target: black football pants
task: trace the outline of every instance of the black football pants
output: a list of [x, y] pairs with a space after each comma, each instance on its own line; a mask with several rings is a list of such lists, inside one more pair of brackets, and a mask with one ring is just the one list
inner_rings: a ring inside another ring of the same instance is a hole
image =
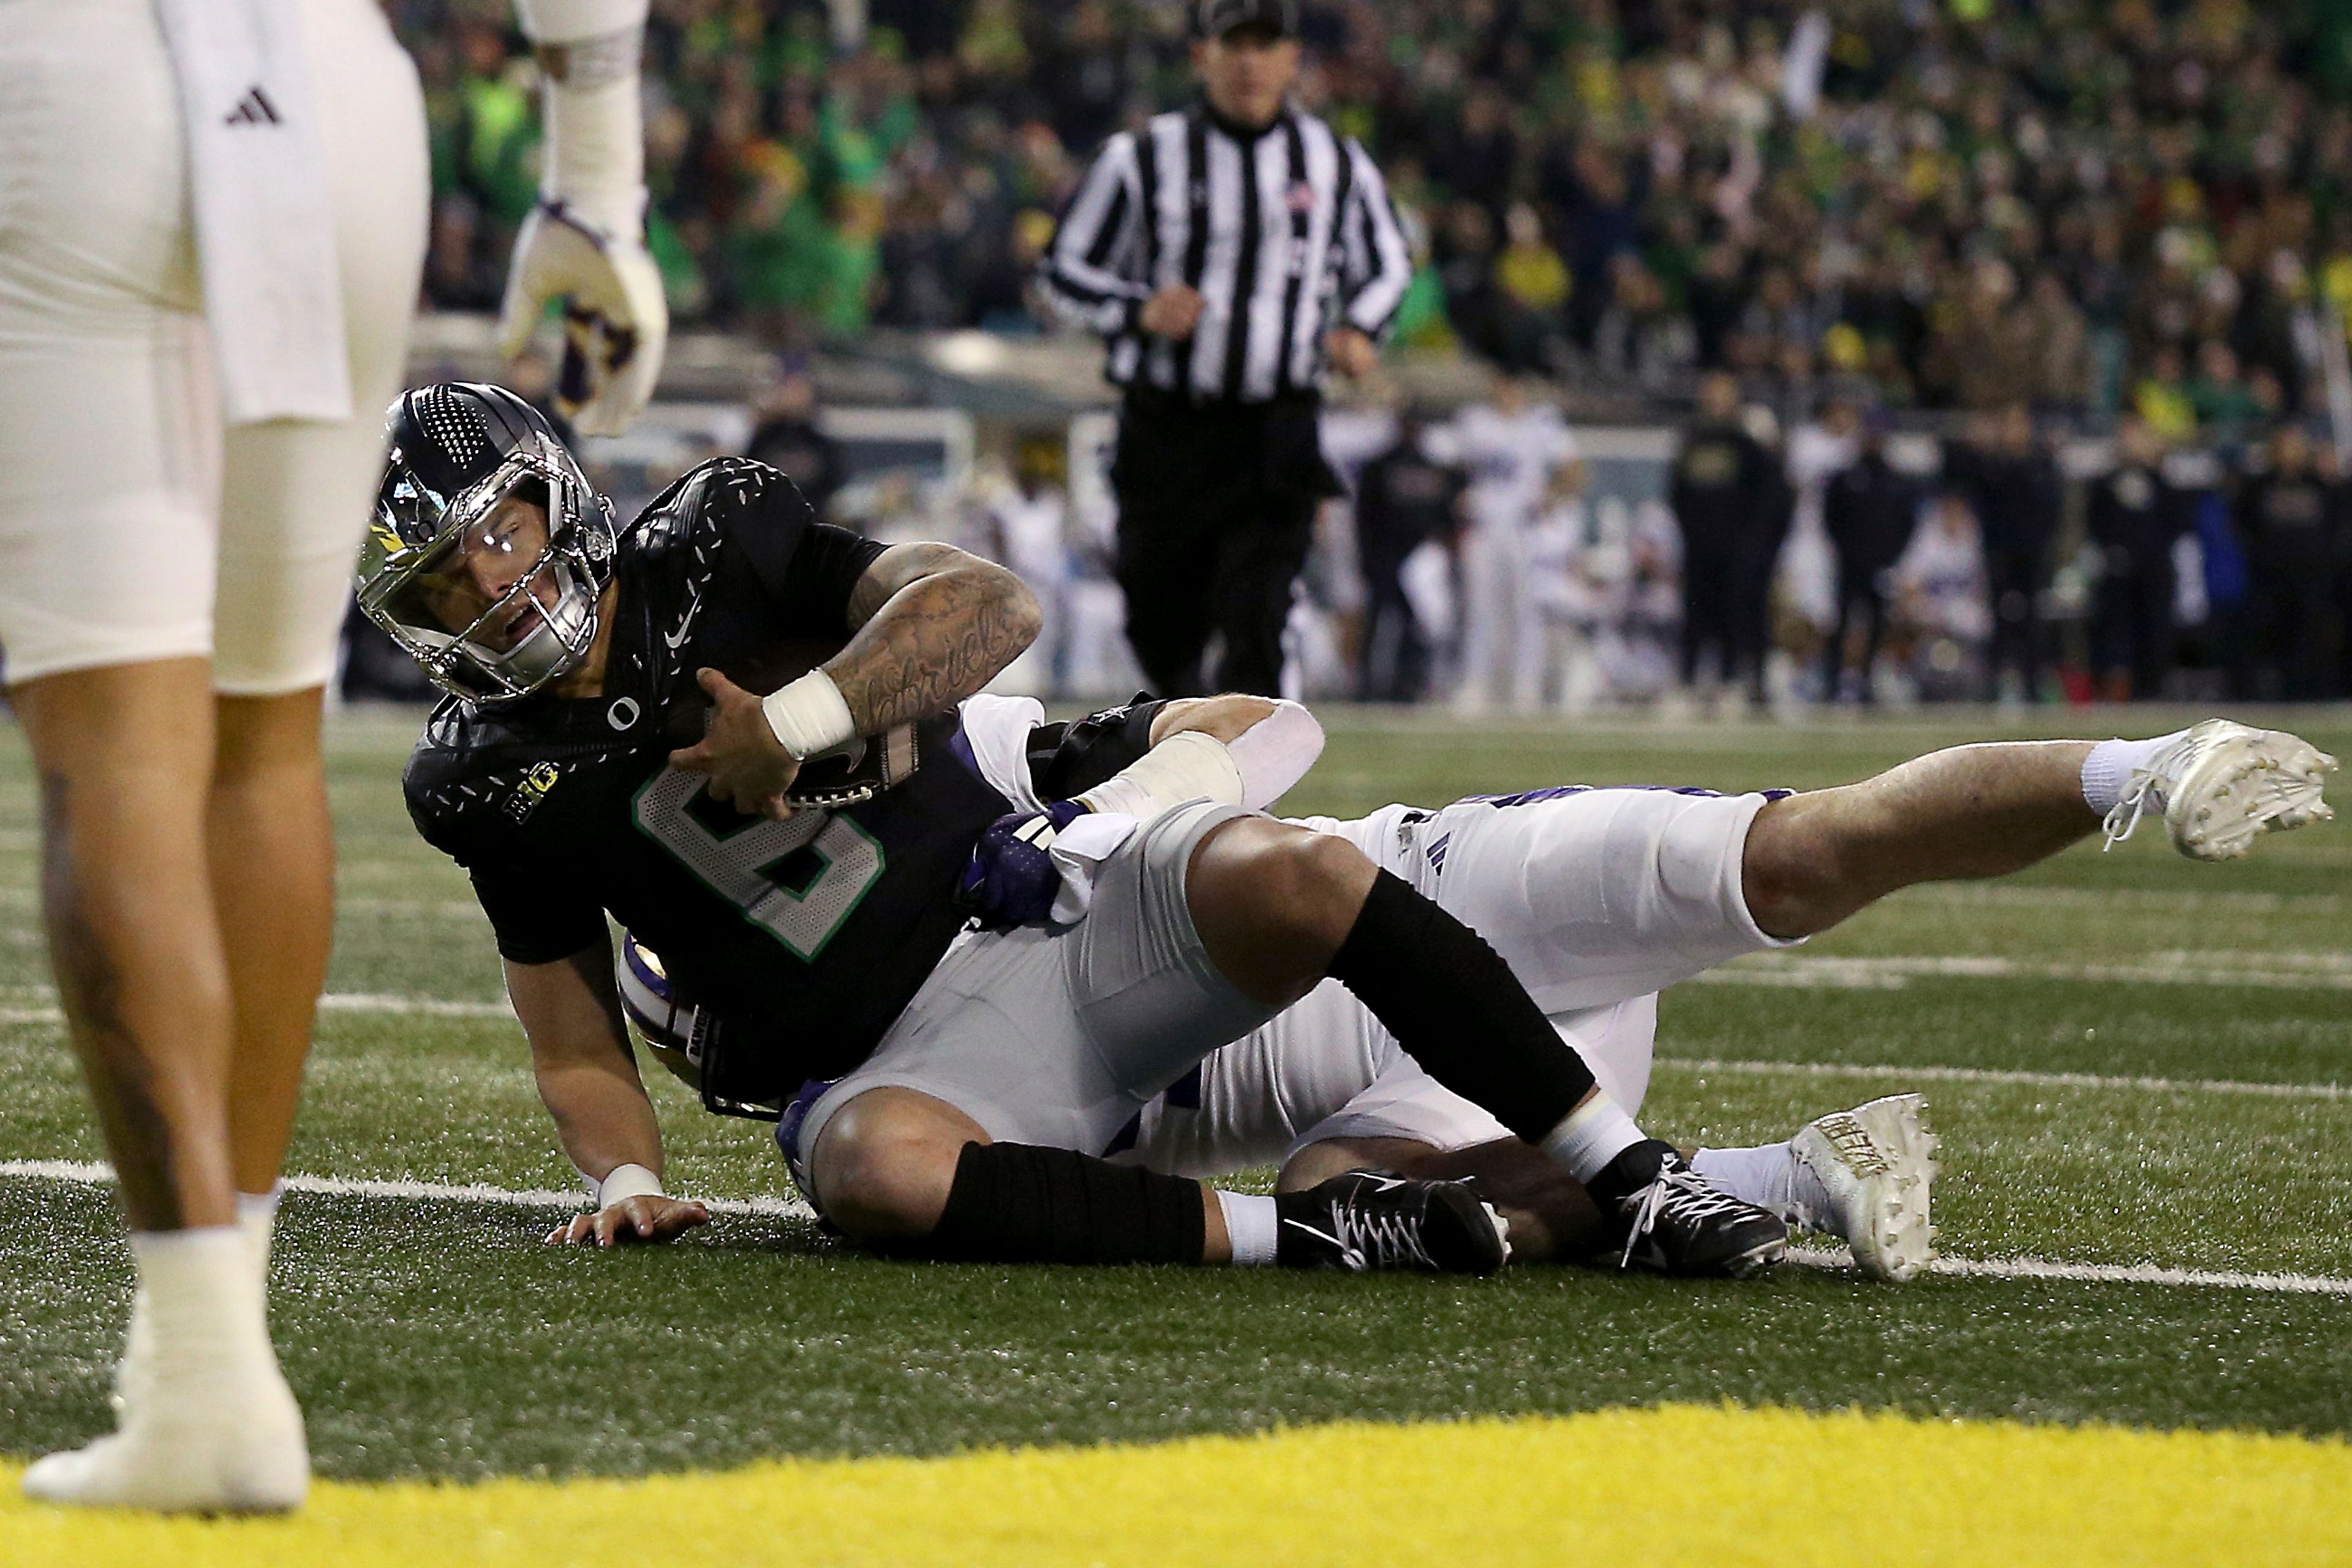
[[[1154, 693], [1171, 698], [1225, 690], [1278, 697], [1284, 663], [1283, 637], [1296, 581], [1307, 557], [1317, 507], [1339, 488], [1321, 455], [1313, 405], [1193, 406], [1173, 397], [1130, 395], [1123, 414], [1112, 480], [1118, 504], [1117, 577], [1126, 595], [1129, 638]], [[1223, 645], [1213, 685], [1204, 684], [1203, 654], [1213, 632]]]

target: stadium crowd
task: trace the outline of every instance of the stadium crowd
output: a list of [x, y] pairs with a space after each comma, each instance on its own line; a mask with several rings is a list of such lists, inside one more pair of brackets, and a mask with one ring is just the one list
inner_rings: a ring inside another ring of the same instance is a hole
[[[1661, 496], [1625, 502], [1596, 490], [1517, 410], [1428, 410], [1404, 444], [1460, 487], [1460, 503], [1407, 522], [1348, 507], [1307, 586], [1325, 615], [1326, 688], [1501, 706], [1644, 695], [1712, 674], [1755, 698], [2220, 694], [2317, 698], [2352, 693], [2352, 502], [2336, 443], [2317, 432], [2334, 384], [2352, 404], [2341, 322], [2352, 301], [2352, 11], [2310, 0], [1305, 0], [1303, 100], [1375, 151], [1417, 249], [1396, 352], [1465, 350], [1510, 372], [1540, 405], [1543, 380], [1646, 391], [1680, 408], [1714, 380]], [[1183, 6], [1128, 0], [867, 0], [860, 39], [845, 47], [814, 0], [654, 0], [647, 56], [652, 237], [677, 313], [791, 348], [852, 338], [870, 325], [1034, 331], [1029, 279], [1083, 158], [1108, 132], [1188, 91]], [[536, 181], [529, 56], [494, 0], [387, 0], [425, 74], [435, 139], [434, 301], [483, 309]], [[1073, 523], [1066, 550], [1046, 541], [1034, 463], [992, 484], [1021, 507], [975, 498], [980, 534], [1018, 535], [1032, 569], [1087, 582], [1101, 540]], [[1546, 477], [1497, 497], [1496, 430], [1517, 430]], [[1384, 435], [1347, 468], [1402, 450]], [[1115, 625], [1100, 604], [1070, 624]]]
[[[1423, 242], [1420, 277], [1399, 333], [1408, 344], [1461, 343], [1515, 366], [1677, 384], [1694, 366], [1728, 366], [1779, 402], [1800, 406], [1830, 380], [1862, 377], [1885, 403], [1980, 409], [2021, 389], [2047, 409], [2137, 409], [2166, 437], [2299, 410], [2311, 397], [2324, 309], [2352, 297], [2352, 19], [2312, 0], [1307, 0], [1303, 99], [1371, 146]], [[1185, 92], [1183, 7], [1127, 0], [871, 0], [861, 42], [836, 47], [824, 6], [764, 0], [656, 0], [648, 44], [654, 237], [679, 317], [747, 327], [781, 341], [854, 334], [870, 323], [1034, 331], [1024, 295], [1030, 267], [1083, 157], [1108, 132]], [[494, 0], [389, 0], [424, 69], [434, 129], [436, 217], [429, 292], [447, 306], [489, 304], [505, 234], [528, 208], [536, 178], [529, 56]]]

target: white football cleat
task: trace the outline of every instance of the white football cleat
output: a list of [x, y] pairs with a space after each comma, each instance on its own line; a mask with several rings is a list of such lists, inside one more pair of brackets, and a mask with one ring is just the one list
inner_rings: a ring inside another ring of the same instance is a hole
[[1917, 1093], [1878, 1099], [1850, 1110], [1828, 1114], [1801, 1128], [1791, 1145], [1796, 1162], [1817, 1180], [1830, 1200], [1830, 1212], [1819, 1214], [1801, 1206], [1795, 1217], [1798, 1225], [1839, 1235], [1850, 1244], [1858, 1268], [1876, 1280], [1906, 1282], [1935, 1258], [1930, 1205], [1932, 1183], [1941, 1170], [1934, 1155], [1940, 1142], [1928, 1125], [1925, 1097]]
[[2326, 775], [2336, 770], [2337, 760], [2289, 732], [2252, 728], [2222, 718], [2200, 722], [2133, 774], [2122, 798], [2104, 821], [2106, 848], [2129, 837], [2146, 811], [2160, 810], [2176, 849], [2192, 859], [2217, 861], [2241, 858], [2263, 832], [2286, 830], [2333, 819], [2334, 813], [2321, 796]]
[[299, 1405], [273, 1363], [266, 1378], [247, 1375], [230, 1384], [209, 1379], [173, 1379], [160, 1368], [135, 1394], [121, 1428], [80, 1449], [51, 1454], [34, 1462], [23, 1478], [24, 1492], [34, 1500], [73, 1506], [125, 1508], [158, 1512], [247, 1513], [284, 1512], [301, 1506], [310, 1477], [304, 1428]]

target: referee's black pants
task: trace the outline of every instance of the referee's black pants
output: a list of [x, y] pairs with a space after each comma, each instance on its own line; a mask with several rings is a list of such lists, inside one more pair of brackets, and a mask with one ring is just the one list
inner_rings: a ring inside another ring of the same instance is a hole
[[[1282, 638], [1296, 581], [1309, 551], [1317, 508], [1340, 489], [1320, 449], [1316, 399], [1300, 397], [1259, 404], [1195, 405], [1170, 394], [1137, 389], [1125, 400], [1111, 478], [1118, 506], [1117, 577], [1127, 597], [1128, 636], [1150, 687], [1161, 696], [1199, 695], [1213, 690], [1279, 696], [1284, 658]], [[1223, 646], [1213, 685], [1204, 684], [1203, 653], [1213, 632]]]

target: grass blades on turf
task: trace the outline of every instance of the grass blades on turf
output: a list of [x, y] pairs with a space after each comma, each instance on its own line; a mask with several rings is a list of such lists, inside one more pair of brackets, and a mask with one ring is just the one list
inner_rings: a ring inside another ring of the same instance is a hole
[[[274, 1321], [325, 1473], [351, 1477], [621, 1472], [736, 1463], [774, 1454], [939, 1453], [973, 1445], [1142, 1439], [1347, 1418], [1454, 1417], [1686, 1400], [2333, 1433], [2352, 1431], [2352, 1301], [2347, 1298], [2099, 1282], [1930, 1278], [1897, 1290], [1794, 1268], [1761, 1287], [1696, 1287], [1531, 1268], [1485, 1283], [1257, 1274], [924, 1268], [861, 1258], [793, 1218], [731, 1216], [674, 1249], [604, 1256], [542, 1248], [549, 1210], [295, 1194], [282, 1225]], [[2352, 1095], [2222, 1093], [2205, 1080], [2352, 1087], [2352, 832], [2342, 824], [2263, 843], [2245, 864], [2199, 868], [2173, 857], [2154, 829], [2110, 856], [2087, 846], [1995, 889], [1919, 889], [1803, 949], [1802, 961], [2000, 959], [2039, 967], [2032, 978], [1813, 969], [1684, 988], [1666, 998], [1648, 1122], [1675, 1138], [1732, 1143], [1787, 1135], [1804, 1117], [1900, 1088], [1900, 1080], [1828, 1069], [1887, 1066], [2168, 1079], [2168, 1088], [1968, 1080], [1930, 1082], [1949, 1172], [1937, 1202], [1948, 1253], [2352, 1276]], [[1989, 731], [1984, 724], [1553, 728], [1339, 715], [1327, 760], [1286, 807], [1335, 813], [1563, 782], [1826, 784]], [[292, 1168], [317, 1174], [562, 1188], [572, 1180], [535, 1101], [517, 1030], [499, 1016], [391, 1013], [364, 1001], [327, 1011]], [[335, 993], [496, 1004], [498, 966], [461, 874], [413, 837], [395, 784], [414, 714], [341, 720], [332, 746], [344, 862]], [[0, 1448], [26, 1454], [97, 1432], [127, 1297], [127, 1265], [103, 1187], [5, 1179], [20, 1220], [0, 1242]], [[37, 931], [31, 784], [17, 736], [0, 731], [0, 1160], [100, 1158], [52, 1007]], [[777, 1193], [784, 1180], [762, 1128], [704, 1118], [667, 1084], [656, 1086], [680, 1184], [716, 1196]], [[2203, 966], [2190, 983], [2057, 975], [2053, 966], [2154, 972], [2188, 964]], [[2352, 724], [2335, 715], [2312, 738], [2345, 754]]]

